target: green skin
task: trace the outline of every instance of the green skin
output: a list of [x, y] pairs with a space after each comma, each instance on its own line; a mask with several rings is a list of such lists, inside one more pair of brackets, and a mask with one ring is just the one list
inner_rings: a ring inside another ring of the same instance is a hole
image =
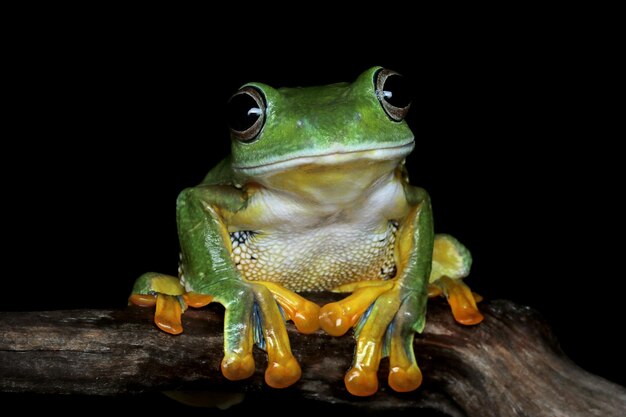
[[[372, 191], [371, 183], [398, 183], [401, 196], [390, 196], [391, 206], [371, 213], [373, 223], [382, 224], [394, 219], [399, 222], [399, 234], [411, 229], [412, 238], [396, 278], [399, 290], [378, 298], [366, 318], [357, 325], [357, 338], [369, 319], [393, 321], [392, 339], [401, 342], [410, 363], [415, 363], [412, 346], [414, 332], [422, 332], [424, 325], [434, 239], [433, 222], [429, 196], [424, 190], [409, 185], [403, 165], [405, 156], [413, 149], [413, 135], [405, 121], [395, 121], [386, 113], [377, 96], [373, 80], [379, 68], [372, 68], [364, 73], [354, 82], [317, 87], [276, 89], [260, 83], [247, 84], [263, 92], [266, 100], [265, 123], [259, 135], [252, 142], [242, 142], [233, 135], [231, 155], [215, 167], [198, 186], [184, 190], [179, 196], [177, 204], [177, 218], [186, 290], [213, 296], [215, 301], [225, 305], [225, 362], [241, 360], [241, 351], [247, 351], [253, 340], [253, 312], [255, 303], [260, 308], [261, 325], [277, 313], [279, 308], [268, 290], [245, 279], [233, 262], [227, 232], [254, 230], [269, 236], [281, 227], [280, 215], [265, 217], [264, 213], [274, 212], [285, 201], [274, 197], [287, 195], [291, 204], [296, 202], [305, 208], [283, 221], [288, 225], [334, 214], [331, 202], [339, 208], [335, 211], [350, 210], [341, 195], [333, 193], [322, 180], [304, 183], [272, 179], [277, 170], [285, 178], [301, 169], [300, 160], [312, 162], [317, 156], [331, 154], [354, 155], [354, 159], [347, 158], [323, 162], [324, 169], [337, 175], [339, 188], [350, 200]], [[374, 168], [367, 186], [352, 186], [343, 170], [366, 150], [405, 148], [403, 155], [395, 154]], [[133, 293], [144, 294], [155, 292], [150, 281], [151, 274], [137, 280]], [[396, 305], [391, 311], [385, 306], [390, 303]]]

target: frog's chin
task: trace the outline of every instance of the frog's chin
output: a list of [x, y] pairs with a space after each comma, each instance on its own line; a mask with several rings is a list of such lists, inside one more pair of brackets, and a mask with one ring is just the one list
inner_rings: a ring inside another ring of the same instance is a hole
[[398, 161], [402, 160], [411, 153], [415, 145], [414, 138], [412, 138], [403, 144], [381, 147], [380, 144], [347, 149], [339, 147], [320, 154], [313, 154], [291, 155], [289, 158], [264, 164], [253, 166], [234, 166], [233, 168], [236, 172], [245, 176], [252, 177], [271, 175], [277, 173], [290, 171], [296, 169], [301, 166], [309, 166], [313, 165], [330, 167], [335, 166], [340, 167], [358, 161], [377, 161], [381, 162], [386, 161]]

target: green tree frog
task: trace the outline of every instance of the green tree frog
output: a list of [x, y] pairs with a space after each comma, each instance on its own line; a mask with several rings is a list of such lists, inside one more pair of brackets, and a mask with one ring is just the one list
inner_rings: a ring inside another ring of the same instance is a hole
[[[276, 89], [261, 83], [247, 83], [230, 98], [228, 105], [232, 147], [231, 155], [214, 167], [199, 185], [182, 191], [177, 202], [177, 221], [181, 252], [178, 278], [156, 273], [143, 274], [136, 282], [129, 300], [136, 305], [156, 306], [155, 321], [159, 328], [174, 335], [182, 332], [181, 316], [188, 306], [198, 308], [214, 301], [225, 306], [223, 375], [231, 381], [250, 377], [256, 369], [252, 353], [255, 342], [266, 350], [269, 359], [264, 381], [275, 389], [290, 386], [300, 378], [301, 369], [291, 350], [284, 320], [291, 320], [301, 333], [312, 333], [321, 328], [332, 336], [344, 335], [353, 326], [357, 346], [351, 367], [343, 378], [348, 392], [358, 396], [374, 395], [378, 388], [377, 370], [382, 357], [389, 356], [388, 384], [399, 393], [416, 389], [423, 379], [413, 353], [413, 335], [424, 330], [427, 296], [445, 295], [458, 322], [471, 326], [483, 320], [476, 306], [477, 298], [461, 280], [469, 274], [471, 259], [469, 251], [450, 235], [434, 235], [430, 199], [425, 190], [410, 185], [404, 160], [415, 147], [415, 138], [404, 119], [412, 102], [404, 77], [393, 71], [377, 67], [367, 70], [353, 82], [314, 87]], [[351, 294], [342, 300], [320, 307], [297, 293], [308, 291], [333, 291]]]

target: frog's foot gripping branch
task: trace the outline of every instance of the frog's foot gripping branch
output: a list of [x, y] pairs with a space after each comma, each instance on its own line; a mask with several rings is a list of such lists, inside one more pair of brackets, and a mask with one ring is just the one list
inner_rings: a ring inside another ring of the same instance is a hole
[[483, 298], [472, 292], [462, 279], [468, 276], [470, 271], [472, 260], [470, 252], [456, 239], [450, 235], [438, 234], [435, 238], [434, 243], [432, 265], [430, 277], [429, 297], [435, 297], [441, 295], [446, 297], [456, 321], [465, 325], [474, 325], [479, 323], [484, 319], [476, 306]]
[[181, 321], [181, 317], [187, 307], [187, 303], [184, 298], [185, 296], [185, 289], [179, 282], [178, 278], [171, 276], [155, 273], [146, 273], [137, 279], [128, 302], [143, 307], [152, 307], [156, 305], [156, 310], [154, 318], [154, 322], [161, 330], [174, 335], [182, 333], [183, 330]]
[[[426, 294], [404, 286], [400, 280], [384, 281], [365, 281], [344, 285], [334, 290], [338, 292], [353, 292], [346, 299], [323, 306], [320, 312], [320, 325], [329, 334], [336, 336], [345, 334], [351, 327], [355, 327], [356, 351], [352, 366], [345, 376], [344, 381], [349, 392], [358, 396], [374, 395], [378, 387], [377, 373], [380, 361], [384, 357], [389, 357], [389, 368], [388, 385], [397, 392], [407, 392], [418, 388], [422, 380], [422, 374], [416, 362], [413, 350], [414, 333], [423, 331], [425, 323]], [[435, 239], [431, 283], [428, 291], [431, 296], [443, 295], [447, 297], [455, 318], [458, 322], [466, 325], [479, 323], [483, 318], [476, 306], [475, 296], [460, 279], [469, 273], [471, 258], [468, 251], [456, 239], [446, 235], [437, 235]]]
[[415, 291], [410, 291], [395, 281], [366, 281], [339, 287], [338, 291], [354, 291], [351, 295], [343, 300], [325, 305], [320, 312], [320, 325], [330, 335], [339, 336], [348, 331], [350, 327], [355, 327], [356, 351], [352, 366], [345, 376], [344, 380], [346, 387], [351, 394], [359, 396], [373, 395], [378, 389], [377, 372], [381, 358], [388, 356], [390, 369], [388, 380], [389, 385], [398, 392], [407, 392], [418, 388], [422, 380], [421, 371], [417, 365], [413, 351], [413, 342], [414, 332], [423, 330], [425, 302]]
[[318, 329], [319, 306], [311, 302], [277, 284], [223, 281], [211, 288], [220, 297], [185, 291], [176, 277], [152, 273], [142, 275], [137, 281], [129, 300], [133, 304], [147, 307], [156, 305], [155, 322], [160, 329], [172, 334], [182, 333], [181, 315], [188, 306], [198, 308], [206, 305], [213, 301], [219, 302], [226, 307], [224, 333], [224, 358], [221, 365], [223, 375], [230, 380], [241, 380], [249, 377], [255, 372], [255, 365], [252, 353], [254, 342], [268, 353], [268, 366], [265, 373], [265, 382], [275, 388], [285, 388], [296, 382], [301, 376], [300, 366], [292, 354], [284, 320], [293, 320], [301, 333], [312, 333]]

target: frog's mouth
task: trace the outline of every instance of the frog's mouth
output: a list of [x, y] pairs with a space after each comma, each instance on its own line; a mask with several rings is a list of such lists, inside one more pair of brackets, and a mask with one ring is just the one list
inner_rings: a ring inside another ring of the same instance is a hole
[[409, 142], [399, 145], [385, 147], [381, 147], [380, 144], [347, 149], [339, 147], [320, 154], [312, 154], [292, 155], [286, 159], [266, 163], [253, 166], [233, 166], [233, 169], [243, 174], [253, 176], [269, 174], [286, 171], [304, 165], [340, 165], [358, 160], [387, 161], [404, 159], [414, 149], [415, 143], [413, 137]]

